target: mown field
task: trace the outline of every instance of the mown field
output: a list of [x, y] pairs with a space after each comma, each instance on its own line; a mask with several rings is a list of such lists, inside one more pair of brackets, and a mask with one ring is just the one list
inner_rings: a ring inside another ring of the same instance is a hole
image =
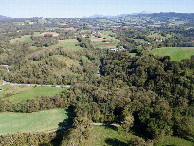
[[23, 35], [25, 36], [21, 36], [21, 38], [17, 38], [10, 40], [10, 43], [16, 43], [17, 41], [22, 42], [27, 42], [32, 41], [31, 37], [30, 39], [31, 35]]
[[193, 142], [189, 141], [186, 140], [181, 138], [175, 137], [165, 137], [165, 138], [161, 140], [157, 143], [156, 142], [155, 146], [193, 146], [194, 144]]
[[70, 49], [74, 51], [81, 49], [84, 49], [78, 45], [79, 42], [75, 39], [68, 39], [66, 40], [60, 40], [58, 44], [54, 45], [51, 46], [54, 47], [59, 47], [60, 46], [65, 48]]
[[[88, 145], [97, 145], [109, 146], [107, 145], [116, 146], [128, 146], [128, 140], [129, 142], [131, 138], [135, 136], [131, 133], [125, 133], [122, 129], [121, 127], [109, 126], [93, 126], [91, 139], [89, 141]], [[176, 137], [167, 137], [160, 139], [157, 143], [156, 141], [154, 145], [159, 146], [169, 145], [176, 146], [193, 146], [193, 143], [184, 139], [183, 139]]]
[[162, 35], [156, 32], [152, 31], [151, 32], [149, 36], [148, 34], [148, 37], [153, 38], [159, 38], [164, 40], [164, 39], [172, 37], [172, 35], [168, 34], [166, 36], [162, 36]]
[[165, 47], [161, 48], [158, 48], [151, 50], [151, 53], [155, 55], [166, 56], [170, 56], [172, 61], [180, 61], [186, 59], [190, 59], [193, 54], [194, 56], [194, 47]]
[[89, 141], [88, 145], [94, 145], [105, 146], [112, 145], [117, 146], [121, 145], [123, 146], [127, 145], [127, 141], [131, 139], [133, 135], [131, 134], [127, 134], [123, 132], [121, 127], [109, 126], [93, 126], [91, 139]]
[[0, 113], [0, 135], [6, 134], [10, 133], [10, 134], [18, 132], [30, 132], [43, 131], [47, 131], [59, 128], [59, 125], [64, 125], [68, 118], [68, 114], [67, 110], [61, 109], [51, 109], [53, 110], [49, 110], [35, 113], [10, 113], [8, 112], [4, 113]]
[[116, 48], [117, 44], [118, 46], [119, 41], [120, 40], [118, 40], [114, 37], [109, 36], [109, 35], [113, 35], [115, 34], [111, 31], [102, 31], [102, 33], [101, 38], [98, 38], [93, 36], [91, 37], [91, 41], [94, 47], [97, 48], [103, 48], [101, 49], [106, 48]]
[[66, 90], [65, 88], [49, 87], [43, 87], [39, 86], [34, 88], [35, 87], [23, 86], [18, 86], [8, 85], [4, 85], [0, 87], [4, 90], [0, 92], [0, 99], [5, 100], [7, 100], [13, 103], [17, 103], [25, 100], [29, 100], [34, 98], [38, 96], [54, 96]]

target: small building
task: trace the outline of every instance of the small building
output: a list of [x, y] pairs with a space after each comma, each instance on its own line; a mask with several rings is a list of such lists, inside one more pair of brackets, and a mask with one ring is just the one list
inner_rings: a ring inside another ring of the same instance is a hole
[[118, 51], [118, 48], [112, 48], [109, 50], [114, 51]]

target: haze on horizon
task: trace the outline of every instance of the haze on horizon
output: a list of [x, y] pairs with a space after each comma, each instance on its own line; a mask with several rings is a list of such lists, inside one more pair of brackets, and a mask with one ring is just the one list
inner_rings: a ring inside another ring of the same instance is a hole
[[103, 15], [107, 16], [108, 15], [114, 16], [122, 14], [138, 13], [143, 11], [156, 13], [161, 12], [166, 12], [189, 13], [194, 13], [194, 9], [193, 8], [194, 4], [194, 0], [145, 0], [106, 0], [86, 0], [82, 1], [78, 0], [0, 0], [0, 15], [2, 15], [14, 18], [30, 18], [34, 17], [57, 18], [79, 18], [91, 16], [95, 14]]

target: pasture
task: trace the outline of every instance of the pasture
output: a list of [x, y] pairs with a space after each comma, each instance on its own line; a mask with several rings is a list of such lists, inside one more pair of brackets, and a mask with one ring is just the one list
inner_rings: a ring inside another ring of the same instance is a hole
[[186, 59], [190, 59], [193, 54], [194, 56], [194, 47], [164, 47], [162, 48], [158, 48], [151, 50], [151, 54], [163, 56], [170, 56], [172, 62], [173, 61], [180, 61]]
[[104, 145], [102, 146], [114, 145], [116, 146], [116, 145], [120, 146], [118, 145], [127, 145], [127, 141], [131, 139], [133, 135], [131, 134], [127, 134], [123, 132], [121, 127], [111, 126], [93, 126], [92, 132], [91, 136], [92, 135], [88, 145], [102, 145], [100, 146]]
[[[135, 132], [127, 133], [124, 132], [121, 127], [111, 126], [93, 126], [91, 137], [88, 143], [88, 145], [101, 145], [106, 146], [110, 145], [115, 146], [128, 146], [128, 140], [129, 142], [131, 138], [135, 136]], [[159, 146], [169, 145], [184, 146], [193, 146], [193, 143], [184, 139], [171, 136], [173, 137], [165, 137], [158, 140], [160, 141], [154, 141], [154, 145]]]
[[19, 102], [32, 99], [38, 96], [54, 96], [61, 93], [61, 92], [66, 90], [65, 88], [49, 87], [43, 87], [39, 86], [34, 88], [35, 87], [23, 86], [18, 86], [8, 85], [4, 85], [0, 87], [4, 90], [0, 93], [0, 99], [3, 100], [7, 100], [13, 103], [19, 103]]
[[137, 53], [128, 53], [133, 57], [137, 56]]
[[64, 48], [73, 50], [74, 51], [81, 49], [83, 48], [78, 45], [79, 42], [75, 39], [68, 39], [66, 40], [59, 40], [59, 43], [55, 45], [52, 45], [52, 47], [59, 47], [60, 46]]
[[145, 43], [149, 43], [143, 39], [133, 39], [134, 41], [138, 43], [143, 43], [141, 44]]
[[167, 38], [171, 38], [172, 36], [173, 35], [167, 34], [165, 35], [167, 36], [162, 36], [162, 35], [156, 32], [152, 31], [151, 31], [150, 35], [147, 36], [150, 38], [159, 38], [165, 40]]
[[39, 36], [43, 36], [49, 34], [50, 34], [55, 37], [59, 36], [59, 33], [55, 32], [43, 32], [39, 34]]
[[17, 41], [22, 42], [28, 42], [32, 41], [31, 37], [30, 39], [31, 35], [23, 35], [25, 36], [21, 36], [20, 38], [11, 39], [10, 42], [11, 43], [16, 43]]
[[63, 125], [68, 124], [68, 121], [66, 124], [65, 122], [68, 118], [68, 114], [67, 110], [63, 109], [51, 109], [53, 110], [49, 110], [33, 113], [9, 113], [11, 112], [0, 113], [0, 135], [6, 134], [10, 133], [11, 134], [18, 132], [42, 132], [51, 130], [60, 128], [58, 127], [60, 126], [58, 125], [63, 123]]
[[98, 38], [93, 36], [91, 37], [92, 45], [96, 48], [103, 48], [101, 49], [106, 48], [116, 48], [116, 47], [119, 42], [120, 41], [115, 38], [108, 35], [112, 35], [115, 34], [111, 31], [102, 31], [102, 35], [101, 38]]
[[194, 143], [190, 142], [192, 141], [188, 141], [184, 139], [176, 137], [165, 137], [165, 138], [160, 140], [159, 142], [154, 145], [159, 146], [164, 146], [165, 145], [166, 146], [168, 145], [171, 146], [169, 145], [174, 146], [193, 146]]

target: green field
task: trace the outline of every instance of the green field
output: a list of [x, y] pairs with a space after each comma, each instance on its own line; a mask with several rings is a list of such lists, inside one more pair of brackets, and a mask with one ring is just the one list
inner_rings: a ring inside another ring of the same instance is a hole
[[140, 43], [149, 43], [143, 39], [133, 39], [135, 42]]
[[34, 87], [24, 86], [15, 86], [5, 85], [0, 87], [4, 90], [0, 93], [0, 96], [1, 98], [5, 96], [3, 95], [8, 95], [7, 97], [2, 99], [3, 100], [7, 100], [13, 103], [17, 103], [25, 100], [29, 100], [34, 98], [38, 96], [55, 96], [55, 95], [60, 93], [65, 90], [66, 90], [65, 88], [49, 87], [41, 87], [39, 86], [35, 88]]
[[35, 37], [36, 36], [40, 34], [40, 32], [34, 32]]
[[66, 40], [62, 40], [57, 44], [56, 45], [52, 45], [52, 47], [59, 47], [60, 46], [65, 48], [70, 49], [74, 51], [81, 49], [83, 48], [78, 45], [78, 41], [75, 39], [68, 39]]
[[173, 35], [167, 34], [166, 37], [162, 36], [160, 36], [162, 35], [153, 31], [152, 30], [149, 36], [148, 34], [148, 37], [153, 38], [160, 38], [164, 40], [167, 38], [171, 38], [172, 36]]
[[193, 146], [194, 144], [194, 143], [190, 142], [192, 141], [187, 141], [187, 140], [176, 137], [167, 137], [165, 138], [156, 144], [154, 145], [159, 146], [165, 146], [163, 145], [168, 146]]
[[112, 48], [116, 48], [117, 44], [115, 45], [104, 45], [96, 46], [96, 48], [100, 48], [104, 49], [105, 48], [110, 48], [108, 49]]
[[21, 36], [21, 38], [17, 38], [10, 40], [10, 43], [16, 43], [17, 41], [22, 42], [27, 42], [32, 41], [31, 37], [30, 39], [31, 35], [23, 35], [25, 36]]
[[53, 110], [49, 110], [35, 113], [0, 113], [0, 135], [9, 133], [24, 132], [30, 132], [43, 131], [47, 131], [51, 130], [56, 129], [59, 127], [59, 123], [61, 123], [68, 119], [67, 112], [66, 110], [62, 109], [51, 109]]
[[[91, 139], [89, 141], [87, 145], [91, 145], [108, 146], [108, 145], [115, 146], [128, 146], [128, 140], [129, 142], [131, 138], [135, 136], [134, 134], [130, 133], [125, 133], [122, 129], [121, 127], [109, 126], [93, 126]], [[184, 139], [183, 139], [176, 137], [166, 137], [161, 139], [160, 138], [159, 142], [158, 142], [153, 145], [160, 146], [168, 145], [177, 146], [193, 146], [193, 143]]]
[[109, 36], [111, 34], [115, 34], [111, 31], [102, 31], [102, 34], [105, 36]]
[[19, 25], [23, 25], [25, 23], [23, 22], [13, 22], [14, 24]]
[[128, 53], [133, 57], [137, 56], [137, 53]]
[[158, 48], [151, 50], [151, 54], [163, 56], [170, 56], [172, 61], [180, 61], [186, 59], [190, 59], [193, 54], [194, 56], [194, 47], [180, 47], [182, 48], [178, 47], [166, 47], [162, 48]]
[[93, 126], [92, 134], [91, 134], [92, 136], [90, 140], [88, 145], [98, 145], [100, 146], [113, 145], [117, 146], [122, 145], [127, 145], [128, 139], [129, 141], [131, 137], [132, 138], [133, 135], [131, 134], [127, 134], [123, 132], [121, 127], [109, 126]]

